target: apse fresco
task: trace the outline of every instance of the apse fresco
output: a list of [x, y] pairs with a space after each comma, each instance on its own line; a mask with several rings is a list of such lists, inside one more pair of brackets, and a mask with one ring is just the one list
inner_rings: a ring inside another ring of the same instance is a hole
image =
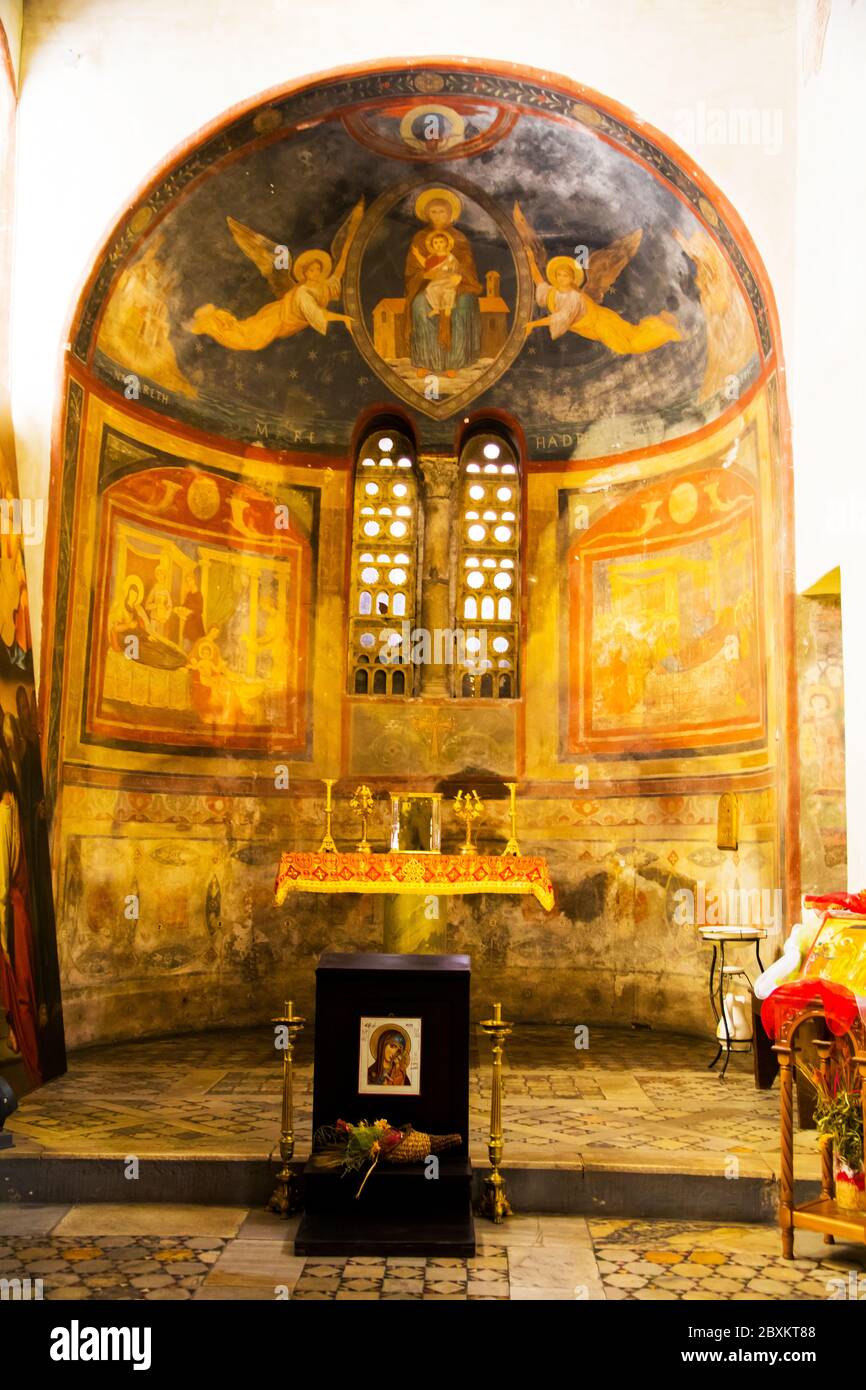
[[305, 750], [306, 671], [310, 593], [310, 542], [292, 516], [290, 504], [195, 469], [149, 468], [112, 485], [102, 497], [98, 586], [91, 632], [87, 734], [144, 745], [272, 747], [277, 741], [285, 751]]
[[[644, 149], [632, 130], [611, 115], [515, 80], [499, 79], [487, 100], [479, 101], [477, 75], [451, 72], [436, 102], [424, 93], [425, 74], [396, 81], [371, 77], [287, 97], [236, 121], [218, 138], [185, 160], [134, 209], [93, 285], [74, 342], [75, 353], [111, 388], [205, 432], [280, 448], [338, 452], [372, 393], [399, 401], [411, 410], [429, 448], [452, 440], [454, 416], [468, 407], [503, 406], [518, 415], [538, 457], [587, 457], [684, 435], [723, 414], [752, 384], [768, 351], [765, 307], [727, 226], [664, 152]], [[606, 419], [615, 398], [617, 426]]]
[[30, 1088], [66, 1070], [48, 831], [42, 775], [25, 564], [25, 538], [37, 534], [38, 520], [26, 501], [19, 500], [15, 469], [1, 452], [2, 492], [0, 519], [0, 1007], [0, 1074], [8, 1074], [19, 1085], [19, 1063]]
[[[479, 1001], [496, 997], [516, 1020], [636, 1020], [681, 1031], [706, 1029], [706, 959], [695, 933], [673, 919], [678, 889], [797, 889], [785, 767], [794, 731], [779, 654], [789, 645], [790, 511], [785, 417], [768, 283], [737, 215], [665, 139], [581, 88], [457, 62], [324, 78], [233, 115], [165, 167], [114, 230], [77, 309], [57, 442], [45, 605], [46, 759], [68, 1036], [85, 1041], [262, 1021], [291, 996], [308, 1012], [320, 952], [382, 949], [381, 898], [295, 894], [289, 907], [274, 906], [273, 879], [283, 849], [316, 850], [323, 834], [324, 779], [334, 779], [333, 835], [341, 849], [357, 844], [360, 826], [348, 802], [362, 781], [374, 794], [367, 835], [378, 851], [390, 844], [390, 793], [442, 794], [442, 850], [456, 853], [465, 832], [452, 811], [455, 789], [477, 788], [487, 808], [476, 830], [482, 852], [501, 853], [509, 836], [506, 782], [517, 782], [517, 839], [526, 853], [546, 855], [557, 891], [554, 911], [508, 896], [448, 900], [447, 949], [471, 954]], [[516, 595], [506, 637], [520, 685], [464, 682], [455, 664], [356, 683], [358, 623], [374, 643], [386, 621], [437, 633], [501, 619], [493, 595]], [[462, 442], [505, 429], [514, 450], [507, 479], [482, 450], [470, 473]], [[718, 850], [715, 819], [722, 790], [740, 797], [740, 849]], [[814, 744], [826, 779], [830, 727], [816, 712]], [[821, 815], [831, 841], [835, 811], [827, 795]]]

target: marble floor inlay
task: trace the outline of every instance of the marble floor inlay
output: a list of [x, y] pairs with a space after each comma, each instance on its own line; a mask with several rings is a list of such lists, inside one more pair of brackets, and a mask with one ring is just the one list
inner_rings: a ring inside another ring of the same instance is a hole
[[[519, 1025], [508, 1043], [505, 1060], [506, 1163], [518, 1164], [649, 1167], [660, 1164], [673, 1171], [720, 1171], [734, 1159], [752, 1176], [774, 1178], [778, 1169], [778, 1088], [758, 1092], [753, 1085], [750, 1056], [733, 1056], [725, 1082], [706, 1068], [713, 1051], [711, 1041], [628, 1029], [590, 1029], [588, 1049], [575, 1050], [573, 1030], [563, 1026]], [[24, 1098], [9, 1125], [16, 1148], [0, 1152], [0, 1164], [14, 1154], [77, 1155], [204, 1156], [264, 1159], [273, 1153], [279, 1128], [280, 1062], [267, 1027], [259, 1030], [226, 1031], [89, 1049], [71, 1054], [68, 1074]], [[490, 1089], [490, 1057], [488, 1040], [477, 1029], [472, 1043], [470, 1089], [470, 1142], [473, 1161], [485, 1163]], [[312, 1086], [312, 1035], [308, 1029], [300, 1037], [295, 1075], [296, 1157], [305, 1158], [310, 1146]], [[796, 1133], [798, 1177], [818, 1177], [819, 1167], [814, 1132]]]
[[294, 1237], [299, 1218], [284, 1221], [260, 1210], [152, 1205], [45, 1207], [0, 1204], [0, 1281], [30, 1280], [29, 1296], [58, 1301], [169, 1300], [363, 1301], [591, 1301], [595, 1300], [776, 1301], [828, 1300], [849, 1297], [851, 1284], [866, 1292], [866, 1251], [863, 1247], [827, 1246], [812, 1233], [798, 1232], [796, 1260], [781, 1259], [778, 1232], [773, 1226], [519, 1214], [498, 1227], [477, 1220], [477, 1254], [473, 1259], [375, 1256], [312, 1258], [294, 1256]]

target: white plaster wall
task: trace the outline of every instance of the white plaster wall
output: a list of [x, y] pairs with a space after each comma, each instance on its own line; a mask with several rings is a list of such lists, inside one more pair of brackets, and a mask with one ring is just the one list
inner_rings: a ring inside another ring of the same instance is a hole
[[[616, 99], [679, 141], [735, 204], [765, 257], [786, 322], [792, 297], [797, 51], [797, 0], [552, 0], [541, 8], [519, 0], [442, 0], [436, 5], [377, 0], [354, 6], [345, 0], [317, 0], [315, 7], [301, 7], [296, 0], [147, 0], [27, 0], [23, 39], [13, 312], [13, 405], [22, 493], [42, 497], [47, 491], [50, 430], [57, 388], [58, 349], [74, 298], [101, 238], [140, 183], [173, 147], [230, 106], [267, 88], [322, 69], [385, 57], [454, 54], [518, 61], [571, 77]], [[29, 548], [28, 563], [37, 652], [41, 613], [41, 548]], [[757, 112], [770, 139], [743, 138], [736, 113]]]
[[[862, 0], [834, 0], [826, 31], [821, 68], [816, 76], [803, 73], [800, 100], [796, 212], [795, 313], [791, 362], [797, 504], [796, 533], [798, 587], [804, 589], [839, 564], [841, 568], [845, 681], [848, 844], [848, 880], [850, 889], [866, 888], [866, 649], [863, 607], [866, 597], [866, 431], [864, 427], [864, 383], [866, 379], [866, 299], [862, 270], [862, 235], [866, 220], [866, 168], [863, 103], [866, 68], [866, 3]], [[813, 5], [804, 1], [801, 8], [801, 39], [805, 54], [812, 46]]]
[[17, 76], [19, 64], [21, 39], [23, 20], [23, 0], [0, 0], [0, 23], [6, 32], [13, 68]]

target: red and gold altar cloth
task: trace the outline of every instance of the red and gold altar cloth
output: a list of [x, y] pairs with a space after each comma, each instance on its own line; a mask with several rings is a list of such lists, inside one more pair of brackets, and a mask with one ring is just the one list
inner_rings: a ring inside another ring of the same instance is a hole
[[540, 856], [414, 854], [410, 852], [386, 854], [284, 852], [281, 858], [275, 885], [275, 902], [281, 906], [290, 892], [465, 895], [485, 893], [531, 895], [549, 912], [554, 906], [554, 891], [546, 860]]

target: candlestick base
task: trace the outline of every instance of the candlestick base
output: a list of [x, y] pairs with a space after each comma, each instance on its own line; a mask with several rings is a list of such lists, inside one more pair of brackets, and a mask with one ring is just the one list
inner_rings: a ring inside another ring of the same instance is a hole
[[337, 847], [333, 837], [329, 834], [325, 834], [319, 848], [319, 853], [337, 853]]
[[519, 857], [521, 853], [518, 843], [514, 838], [510, 838], [507, 842], [502, 852], [502, 856], [515, 856]]
[[502, 1224], [504, 1218], [512, 1215], [512, 1210], [505, 1191], [505, 1180], [499, 1172], [495, 1170], [484, 1178], [482, 1194], [479, 1200], [477, 1209], [479, 1215], [492, 1221], [496, 1224]]
[[286, 1163], [276, 1177], [274, 1190], [264, 1209], [286, 1218], [298, 1211], [301, 1205], [298, 1178]]

